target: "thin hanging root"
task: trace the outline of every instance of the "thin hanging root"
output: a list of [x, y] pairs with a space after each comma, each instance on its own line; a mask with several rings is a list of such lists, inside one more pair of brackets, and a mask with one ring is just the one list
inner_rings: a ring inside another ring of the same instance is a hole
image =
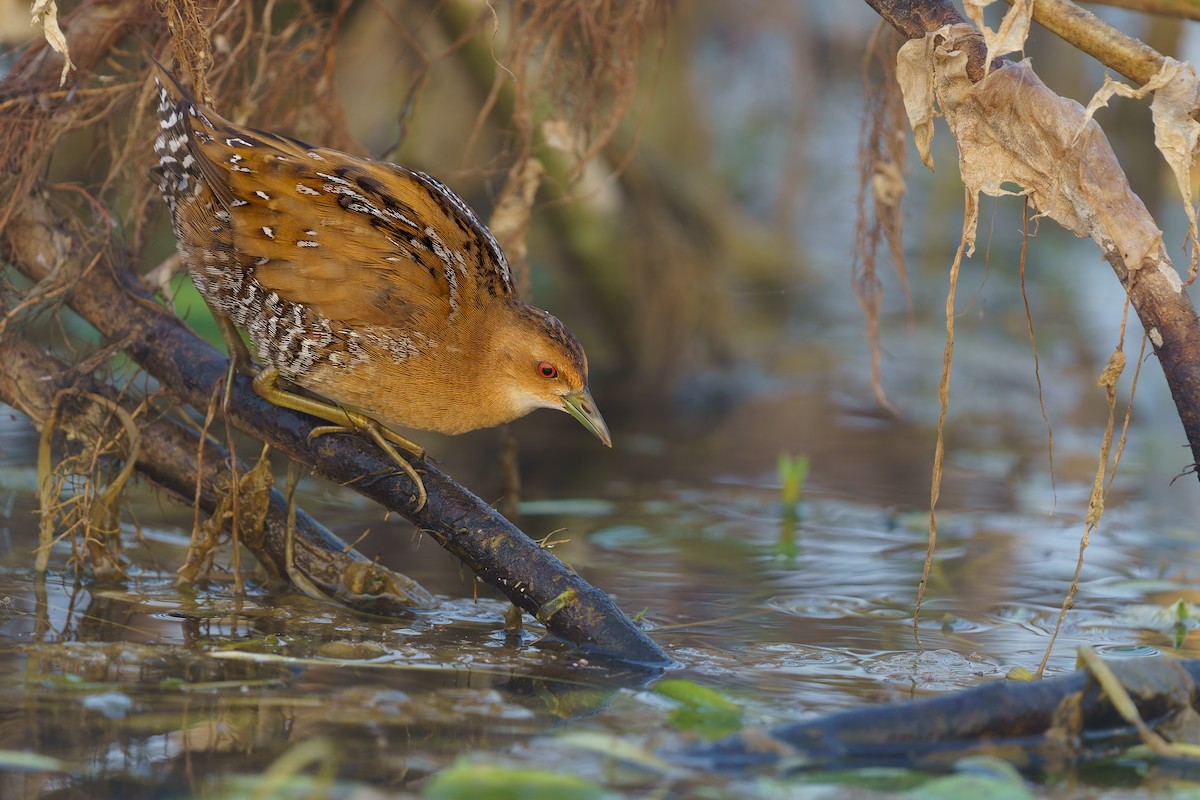
[[[114, 526], [113, 520], [119, 520], [119, 503], [123, 489], [134, 470], [140, 451], [140, 430], [130, 413], [110, 399], [100, 395], [75, 389], [65, 389], [56, 395], [51, 413], [45, 424], [39, 437], [38, 458], [38, 479], [40, 498], [41, 518], [39, 526], [39, 544], [35, 556], [35, 572], [41, 574], [46, 571], [52, 546], [65, 535], [54, 538], [54, 522], [68, 504], [58, 500], [62, 490], [62, 482], [56, 478], [53, 462], [52, 446], [54, 433], [59, 429], [63, 399], [70, 395], [82, 397], [92, 402], [94, 411], [102, 409], [121, 423], [128, 441], [127, 450], [121, 470], [97, 498], [79, 497], [67, 501], [82, 505], [77, 512], [78, 518], [68, 526], [68, 534], [83, 522], [85, 537], [90, 538], [91, 531], [111, 532]], [[102, 442], [98, 435], [92, 444], [94, 450], [98, 450]]]
[[1079, 582], [1086, 550], [1090, 543], [1091, 532], [1097, 528], [1103, 513], [1107, 490], [1105, 483], [1106, 473], [1114, 473], [1121, 456], [1120, 448], [1110, 468], [1109, 457], [1112, 450], [1115, 415], [1116, 387], [1126, 363], [1126, 357], [1123, 348], [1130, 301], [1127, 294], [1118, 342], [1097, 383], [1106, 393], [1108, 414], [1089, 502], [1084, 531], [1081, 537], [1077, 562], [1071, 584], [1060, 608], [1056, 624], [1036, 673], [1039, 679], [1044, 672], [1067, 612], [1072, 607], [1079, 588]]
[[928, 544], [913, 617], [913, 631], [918, 647], [922, 647], [919, 631], [920, 613], [936, 547], [937, 532], [936, 523], [936, 506], [939, 499], [944, 463], [945, 441], [945, 421], [948, 413], [949, 391], [954, 343], [954, 311], [957, 282], [964, 254], [968, 245], [968, 222], [972, 216], [972, 210], [976, 202], [976, 197], [968, 191], [966, 195], [967, 214], [965, 214], [963, 232], [950, 272], [946, 306], [946, 343], [944, 351], [943, 368], [939, 389], [940, 411], [937, 426], [937, 436], [931, 482]]
[[85, 397], [100, 407], [107, 409], [123, 425], [128, 441], [128, 452], [121, 470], [105, 489], [96, 503], [92, 504], [91, 517], [94, 523], [103, 515], [107, 520], [118, 516], [117, 510], [122, 490], [133, 473], [139, 455], [141, 438], [140, 430], [130, 414], [121, 406], [109, 399], [97, 394], [72, 390], [64, 390]]
[[285, 547], [285, 572], [294, 587], [310, 598], [326, 602], [330, 600], [329, 596], [318, 587], [295, 563], [296, 516], [295, 495], [299, 475], [295, 462], [289, 462], [286, 490], [287, 516]]
[[1026, 288], [1026, 257], [1029, 238], [1029, 216], [1030, 206], [1028, 196], [1025, 196], [1023, 207], [1023, 219], [1019, 277], [1021, 297], [1023, 302], [1034, 365], [1034, 374], [1037, 387], [1039, 407], [1047, 433], [1047, 446], [1050, 480], [1053, 499], [1052, 508], [1056, 507], [1057, 495], [1054, 461], [1054, 443], [1053, 430], [1046, 409], [1033, 321]]
[[35, 556], [35, 573], [40, 575], [46, 573], [51, 548], [54, 543], [54, 522], [56, 501], [61, 491], [61, 487], [53, 471], [52, 456], [52, 447], [53, 435], [58, 423], [58, 407], [56, 404], [44, 425], [39, 440], [37, 467], [37, 476], [40, 496], [39, 501], [40, 514], [39, 533], [39, 544]]

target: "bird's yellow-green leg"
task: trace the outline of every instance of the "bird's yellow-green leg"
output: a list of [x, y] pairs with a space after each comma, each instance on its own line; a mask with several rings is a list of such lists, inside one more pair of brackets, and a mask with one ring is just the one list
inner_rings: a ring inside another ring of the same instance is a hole
[[281, 389], [278, 385], [278, 371], [273, 367], [269, 367], [256, 374], [252, 387], [260, 397], [276, 405], [309, 414], [328, 421], [334, 424], [315, 428], [309, 435], [310, 440], [318, 436], [338, 432], [365, 432], [405, 474], [413, 481], [417, 491], [416, 510], [420, 510], [425, 504], [427, 497], [423, 482], [412, 466], [396, 450], [392, 445], [397, 445], [423, 459], [425, 452], [423, 448], [387, 428], [374, 419], [355, 411], [349, 411], [338, 406]]
[[236, 366], [237, 370], [252, 378], [256, 376], [251, 357], [245, 342], [239, 333], [235, 324], [227, 317], [214, 311], [214, 317], [217, 322], [231, 360], [231, 366]]
[[222, 401], [222, 408], [227, 414], [230, 407], [234, 375], [239, 372], [252, 378], [256, 376], [249, 352], [234, 323], [222, 314], [214, 312], [214, 318], [218, 324], [229, 355], [229, 361]]

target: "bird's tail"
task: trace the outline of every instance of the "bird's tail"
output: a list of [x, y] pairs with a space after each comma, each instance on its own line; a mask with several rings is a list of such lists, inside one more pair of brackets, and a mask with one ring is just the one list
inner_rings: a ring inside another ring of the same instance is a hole
[[178, 201], [199, 192], [200, 186], [194, 165], [194, 157], [191, 151], [191, 128], [187, 119], [197, 114], [195, 101], [191, 95], [162, 64], [154, 60], [156, 69], [155, 80], [158, 87], [158, 114], [160, 130], [154, 141], [154, 149], [159, 162], [153, 173], [159, 189], [172, 211], [173, 216]]

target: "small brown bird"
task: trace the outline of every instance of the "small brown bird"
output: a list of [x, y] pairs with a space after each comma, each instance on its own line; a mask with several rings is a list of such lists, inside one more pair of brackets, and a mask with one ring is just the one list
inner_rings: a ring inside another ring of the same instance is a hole
[[[200, 104], [160, 65], [158, 74], [160, 131], [154, 143], [160, 189], [172, 213], [179, 249], [196, 286], [216, 315], [245, 330], [264, 368], [255, 379], [255, 391], [273, 403], [316, 415], [340, 428], [364, 429], [416, 481], [419, 509], [425, 499], [424, 487], [412, 467], [393, 450], [391, 442], [422, 456], [423, 450], [390, 429], [400, 427], [454, 434], [509, 422], [541, 407], [564, 410], [611, 447], [610, 435], [589, 391], [587, 360], [580, 343], [558, 319], [518, 298], [507, 260], [491, 233], [458, 195], [427, 174], [234, 125]], [[227, 321], [222, 323], [233, 357], [241, 342]], [[327, 402], [278, 388], [279, 378]]]

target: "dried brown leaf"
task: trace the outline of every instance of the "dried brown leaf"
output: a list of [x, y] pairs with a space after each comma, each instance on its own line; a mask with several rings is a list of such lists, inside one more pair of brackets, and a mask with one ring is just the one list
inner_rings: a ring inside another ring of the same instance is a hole
[[1188, 282], [1196, 278], [1200, 254], [1196, 246], [1198, 239], [1196, 204], [1190, 178], [1200, 135], [1200, 124], [1191, 115], [1200, 104], [1200, 79], [1191, 65], [1166, 58], [1160, 71], [1142, 87], [1136, 88], [1108, 77], [1089, 103], [1085, 115], [1089, 120], [1097, 109], [1108, 105], [1108, 101], [1114, 94], [1133, 99], [1141, 99], [1151, 92], [1155, 94], [1151, 107], [1155, 128], [1155, 143], [1175, 175], [1189, 222], [1189, 237], [1192, 243]]
[[41, 26], [45, 39], [51, 48], [64, 56], [64, 63], [60, 79], [60, 86], [65, 83], [69, 71], [75, 67], [70, 58], [66, 38], [58, 23], [58, 12], [56, 0], [33, 0], [31, 8], [31, 24]]
[[933, 59], [934, 37], [928, 36], [922, 39], [910, 40], [901, 47], [897, 57], [896, 76], [903, 95], [905, 110], [914, 133], [914, 141], [921, 159], [927, 169], [934, 170], [930, 149], [934, 133], [933, 121], [936, 114], [933, 70], [929, 66]]
[[1191, 179], [1197, 149], [1200, 144], [1200, 124], [1192, 115], [1200, 104], [1200, 81], [1193, 66], [1167, 58], [1159, 77], [1163, 77], [1162, 86], [1156, 91], [1151, 107], [1155, 128], [1155, 143], [1174, 174], [1182, 197], [1189, 222], [1191, 245], [1191, 257], [1189, 269], [1189, 282], [1195, 280], [1200, 262], [1200, 232], [1198, 228], [1196, 205]]
[[964, 0], [964, 8], [967, 15], [978, 28], [984, 39], [987, 49], [986, 65], [988, 70], [995, 58], [1023, 50], [1032, 19], [1034, 0], [1012, 0], [1011, 7], [1004, 16], [998, 29], [994, 30], [984, 24], [983, 10], [998, 0]]
[[[966, 74], [966, 57], [956, 44], [959, 39], [976, 33], [971, 25], [948, 26], [902, 47], [900, 58], [908, 61], [907, 71], [912, 75], [920, 70], [919, 61], [924, 57], [938, 104], [959, 144], [961, 176], [969, 191], [998, 196], [1026, 193], [1033, 208], [1077, 235], [1092, 237], [1105, 253], [1118, 253], [1130, 270], [1148, 267], [1159, 270], [1177, 292], [1183, 285], [1162, 246], [1162, 235], [1140, 199], [1134, 194], [1102, 130], [1077, 102], [1058, 96], [1042, 83], [1027, 60], [995, 70], [975, 85]], [[1020, 187], [1019, 193], [1006, 189], [1006, 184]], [[974, 241], [973, 227], [968, 240]]]

